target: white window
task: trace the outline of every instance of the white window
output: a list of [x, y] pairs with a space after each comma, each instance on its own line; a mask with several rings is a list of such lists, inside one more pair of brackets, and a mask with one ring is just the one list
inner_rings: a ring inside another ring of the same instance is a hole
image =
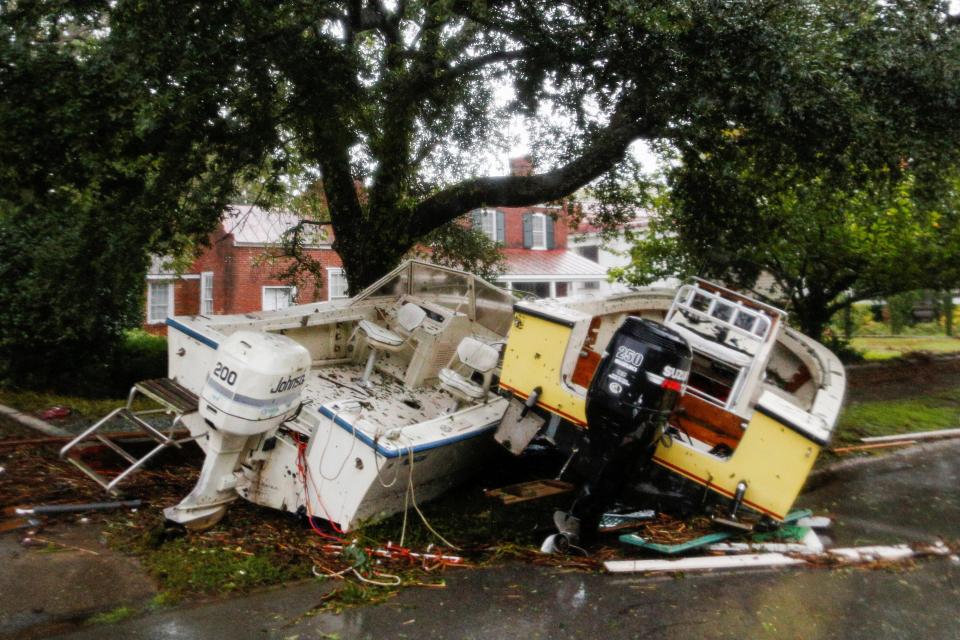
[[546, 226], [546, 215], [537, 213], [532, 215], [532, 244], [531, 248], [536, 249], [547, 249]]
[[327, 268], [328, 281], [327, 285], [328, 296], [328, 300], [348, 297], [348, 281], [342, 268]]
[[213, 313], [213, 280], [214, 276], [213, 272], [203, 272], [201, 275], [200, 313], [203, 315], [209, 315]]
[[502, 242], [504, 238], [498, 237], [497, 222], [497, 211], [485, 210], [479, 212], [478, 218], [480, 223], [480, 230], [493, 242]]
[[262, 289], [262, 310], [269, 311], [287, 308], [293, 303], [295, 294], [295, 288], [288, 286], [264, 286]]
[[148, 282], [147, 319], [147, 324], [153, 324], [163, 323], [166, 318], [174, 314], [174, 282], [167, 281], [167, 282]]

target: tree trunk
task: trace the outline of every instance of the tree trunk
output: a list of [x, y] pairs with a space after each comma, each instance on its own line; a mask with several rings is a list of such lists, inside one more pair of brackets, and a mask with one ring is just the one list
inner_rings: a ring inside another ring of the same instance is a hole
[[344, 229], [338, 229], [334, 218], [335, 241], [333, 247], [341, 257], [349, 287], [349, 295], [354, 296], [396, 267], [415, 243], [403, 228], [408, 219], [397, 212], [389, 216], [367, 216], [380, 221], [379, 225], [349, 225]]
[[954, 311], [953, 292], [948, 290], [944, 295], [943, 300], [943, 307], [945, 332], [947, 336], [953, 336], [953, 315]]
[[830, 322], [832, 314], [826, 303], [820, 302], [817, 296], [811, 295], [795, 306], [791, 313], [804, 334], [819, 341], [823, 338], [823, 334]]

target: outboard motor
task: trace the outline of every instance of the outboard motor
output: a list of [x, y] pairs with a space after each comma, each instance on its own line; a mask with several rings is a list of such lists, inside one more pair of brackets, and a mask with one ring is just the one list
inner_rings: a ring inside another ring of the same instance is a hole
[[229, 502], [237, 498], [235, 472], [240, 458], [252, 436], [258, 436], [274, 429], [294, 414], [300, 405], [303, 386], [310, 368], [311, 358], [306, 348], [293, 340], [281, 335], [249, 331], [239, 331], [232, 334], [218, 346], [213, 368], [209, 372], [200, 397], [199, 412], [207, 426], [206, 458], [197, 484], [193, 491], [176, 506], [163, 509], [167, 519], [195, 529], [201, 529], [214, 525], [223, 515]]
[[560, 531], [555, 547], [562, 547], [564, 542], [591, 541], [595, 535], [602, 515], [638, 464], [647, 463], [652, 455], [657, 435], [685, 388], [692, 361], [692, 351], [682, 336], [662, 324], [630, 316], [614, 334], [594, 375], [586, 397], [587, 439], [580, 453], [578, 468], [585, 481], [581, 486], [569, 512], [556, 512], [555, 521]]

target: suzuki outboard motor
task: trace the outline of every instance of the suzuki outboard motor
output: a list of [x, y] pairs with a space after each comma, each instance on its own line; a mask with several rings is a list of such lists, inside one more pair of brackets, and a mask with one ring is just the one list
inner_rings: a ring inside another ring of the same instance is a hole
[[682, 336], [662, 324], [630, 316], [614, 334], [594, 375], [586, 397], [587, 440], [581, 448], [577, 469], [585, 479], [568, 514], [559, 511], [554, 517], [560, 532], [559, 547], [564, 542], [589, 541], [595, 536], [600, 519], [630, 475], [651, 457], [657, 435], [685, 388], [692, 361], [692, 351]]

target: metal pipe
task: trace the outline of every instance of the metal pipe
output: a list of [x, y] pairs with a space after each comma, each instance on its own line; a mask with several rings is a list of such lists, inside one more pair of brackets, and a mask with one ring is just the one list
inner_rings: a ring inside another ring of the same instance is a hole
[[16, 508], [15, 511], [18, 515], [49, 515], [87, 511], [103, 511], [124, 508], [137, 508], [141, 506], [142, 502], [139, 498], [134, 500], [91, 503], [41, 505], [28, 508]]

